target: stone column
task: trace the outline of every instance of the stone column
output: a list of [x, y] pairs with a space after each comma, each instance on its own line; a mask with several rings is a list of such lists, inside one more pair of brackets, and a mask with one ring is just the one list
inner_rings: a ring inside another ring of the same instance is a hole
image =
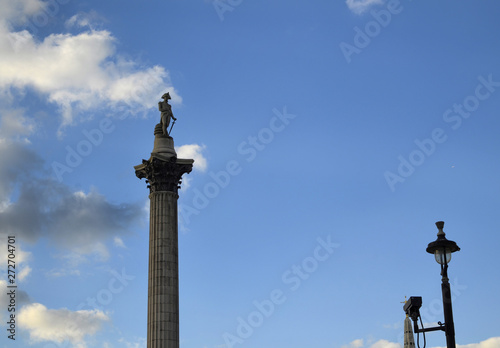
[[135, 167], [136, 174], [140, 179], [145, 178], [150, 190], [150, 224], [148, 278], [148, 308], [147, 331], [147, 348], [179, 348], [179, 292], [178, 269], [178, 235], [177, 202], [182, 174], [191, 172], [194, 160], [190, 159], [178, 159], [174, 149], [173, 139], [163, 134], [161, 125], [159, 123], [155, 128], [155, 135], [154, 148], [150, 159]]
[[414, 336], [411, 319], [407, 315], [404, 322], [404, 348], [415, 348]]

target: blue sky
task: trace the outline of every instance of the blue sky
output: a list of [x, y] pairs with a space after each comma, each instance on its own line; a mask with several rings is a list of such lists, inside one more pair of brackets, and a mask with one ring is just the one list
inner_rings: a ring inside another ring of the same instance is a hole
[[[499, 256], [498, 211], [500, 204], [499, 165], [500, 49], [500, 5], [486, 1], [417, 2], [408, 0], [288, 1], [203, 0], [181, 1], [119, 1], [24, 0], [0, 2], [0, 210], [1, 258], [0, 287], [7, 292], [7, 236], [16, 237], [16, 342], [7, 338], [8, 295], [0, 296], [1, 347], [145, 347], [147, 299], [148, 202], [146, 183], [135, 178], [133, 167], [149, 157], [153, 146], [153, 128], [159, 122], [158, 101], [169, 90], [176, 122], [172, 132], [179, 157], [196, 159], [193, 172], [184, 177], [179, 200], [180, 335], [183, 348], [263, 347], [388, 348], [403, 347], [404, 296], [423, 296], [422, 317], [427, 326], [442, 320], [439, 266], [424, 249], [436, 236], [435, 221], [444, 220], [446, 235], [463, 249], [454, 255], [449, 268], [457, 343], [468, 348], [499, 348], [498, 319]], [[444, 334], [434, 332], [426, 335], [429, 347], [445, 347]]]

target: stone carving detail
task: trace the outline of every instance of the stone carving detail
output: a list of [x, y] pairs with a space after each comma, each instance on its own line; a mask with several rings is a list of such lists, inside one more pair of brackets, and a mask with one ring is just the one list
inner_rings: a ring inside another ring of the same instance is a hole
[[178, 163], [176, 162], [177, 158], [175, 157], [170, 158], [170, 161], [166, 161], [153, 157], [149, 160], [143, 160], [143, 165], [137, 167], [141, 167], [136, 170], [136, 176], [140, 179], [145, 178], [151, 193], [159, 191], [169, 191], [177, 194], [182, 180], [182, 175], [186, 173], [190, 173], [192, 169], [193, 164]]

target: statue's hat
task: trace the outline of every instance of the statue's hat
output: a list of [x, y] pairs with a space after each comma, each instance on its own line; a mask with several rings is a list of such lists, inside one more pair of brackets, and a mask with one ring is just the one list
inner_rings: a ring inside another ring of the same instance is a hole
[[171, 99], [169, 92], [166, 93], [161, 97], [166, 100]]

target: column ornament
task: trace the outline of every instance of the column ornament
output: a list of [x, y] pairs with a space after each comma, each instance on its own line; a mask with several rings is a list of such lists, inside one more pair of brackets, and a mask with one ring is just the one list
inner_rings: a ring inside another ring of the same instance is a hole
[[169, 191], [177, 194], [182, 180], [182, 175], [186, 173], [190, 173], [192, 169], [192, 161], [188, 161], [171, 157], [167, 159], [161, 159], [156, 156], [152, 156], [149, 160], [143, 160], [142, 165], [136, 166], [135, 169], [136, 176], [140, 179], [145, 178], [151, 193], [162, 191]]

